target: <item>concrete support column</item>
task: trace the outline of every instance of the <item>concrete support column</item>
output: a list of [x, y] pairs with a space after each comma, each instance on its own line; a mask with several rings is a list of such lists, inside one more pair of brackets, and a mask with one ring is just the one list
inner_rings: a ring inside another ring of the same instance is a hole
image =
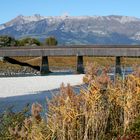
[[84, 72], [83, 60], [83, 56], [77, 56], [77, 73], [83, 74]]
[[116, 57], [115, 68], [115, 74], [118, 75], [118, 74], [121, 75], [122, 74], [121, 67], [121, 57], [116, 56], [118, 57]]
[[49, 67], [48, 56], [43, 56], [41, 60], [40, 71], [40, 72], [43, 76], [43, 74], [47, 74], [51, 71], [49, 71]]

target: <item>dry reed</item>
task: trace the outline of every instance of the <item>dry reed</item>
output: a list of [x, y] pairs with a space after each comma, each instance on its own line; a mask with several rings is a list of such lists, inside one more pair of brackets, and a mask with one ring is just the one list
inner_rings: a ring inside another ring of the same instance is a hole
[[[23, 126], [19, 128], [10, 129], [10, 133], [16, 135], [15, 130], [19, 132], [21, 136], [20, 138], [31, 140], [122, 140], [126, 140], [131, 138], [127, 132], [130, 127], [140, 115], [140, 70], [138, 66], [136, 71], [130, 75], [128, 75], [123, 81], [121, 77], [116, 78], [115, 84], [110, 79], [107, 73], [109, 69], [107, 68], [99, 68], [92, 64], [88, 64], [86, 70], [87, 72], [84, 79], [89, 85], [86, 89], [81, 89], [81, 92], [78, 94], [75, 93], [70, 85], [64, 86], [64, 84], [61, 85], [60, 92], [59, 94], [54, 96], [52, 100], [47, 100], [48, 106], [48, 110], [46, 114], [46, 121], [41, 118], [40, 114], [42, 107], [38, 104], [32, 104], [32, 117], [26, 119]], [[24, 136], [21, 135], [24, 130]]]

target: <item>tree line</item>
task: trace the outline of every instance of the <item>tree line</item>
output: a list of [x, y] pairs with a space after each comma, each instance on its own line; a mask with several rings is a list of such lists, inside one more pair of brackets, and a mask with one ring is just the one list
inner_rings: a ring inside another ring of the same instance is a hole
[[0, 47], [4, 47], [17, 46], [41, 46], [45, 45], [50, 46], [56, 46], [58, 43], [57, 39], [55, 37], [51, 36], [46, 38], [44, 42], [42, 42], [35, 38], [28, 37], [21, 39], [16, 39], [13, 37], [5, 35], [1, 36], [0, 37]]

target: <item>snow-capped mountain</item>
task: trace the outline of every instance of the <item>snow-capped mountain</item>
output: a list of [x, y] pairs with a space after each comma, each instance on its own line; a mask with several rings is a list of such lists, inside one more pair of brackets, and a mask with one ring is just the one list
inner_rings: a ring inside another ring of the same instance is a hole
[[139, 18], [124, 16], [116, 16], [112, 15], [108, 16], [74, 16], [68, 16], [46, 17], [38, 15], [28, 16], [24, 16], [20, 15], [14, 19], [4, 24], [0, 25], [0, 35], [10, 35], [15, 37], [16, 38], [21, 38], [29, 36], [38, 38], [42, 40], [48, 37], [49, 36], [55, 36], [60, 44], [140, 44], [140, 20]]

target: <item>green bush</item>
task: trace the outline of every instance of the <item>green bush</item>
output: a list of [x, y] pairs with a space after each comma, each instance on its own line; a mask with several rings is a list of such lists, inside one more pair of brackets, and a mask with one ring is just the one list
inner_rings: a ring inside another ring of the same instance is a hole
[[10, 127], [14, 127], [18, 126], [20, 127], [22, 126], [24, 121], [26, 117], [28, 117], [30, 113], [29, 112], [29, 105], [28, 105], [24, 107], [22, 111], [21, 109], [21, 111], [16, 113], [13, 111], [13, 107], [9, 107], [5, 112], [0, 114], [0, 140], [10, 140], [10, 139], [12, 140], [13, 138], [10, 133], [9, 130]]
[[38, 40], [34, 38], [26, 38], [16, 41], [18, 42], [18, 46], [40, 46], [41, 44], [42, 43]]
[[45, 41], [46, 45], [51, 46], [55, 46], [59, 43], [58, 42], [55, 37], [48, 37]]
[[17, 46], [17, 41], [12, 37], [8, 36], [4, 35], [6, 36], [0, 36], [0, 47], [4, 47]]

